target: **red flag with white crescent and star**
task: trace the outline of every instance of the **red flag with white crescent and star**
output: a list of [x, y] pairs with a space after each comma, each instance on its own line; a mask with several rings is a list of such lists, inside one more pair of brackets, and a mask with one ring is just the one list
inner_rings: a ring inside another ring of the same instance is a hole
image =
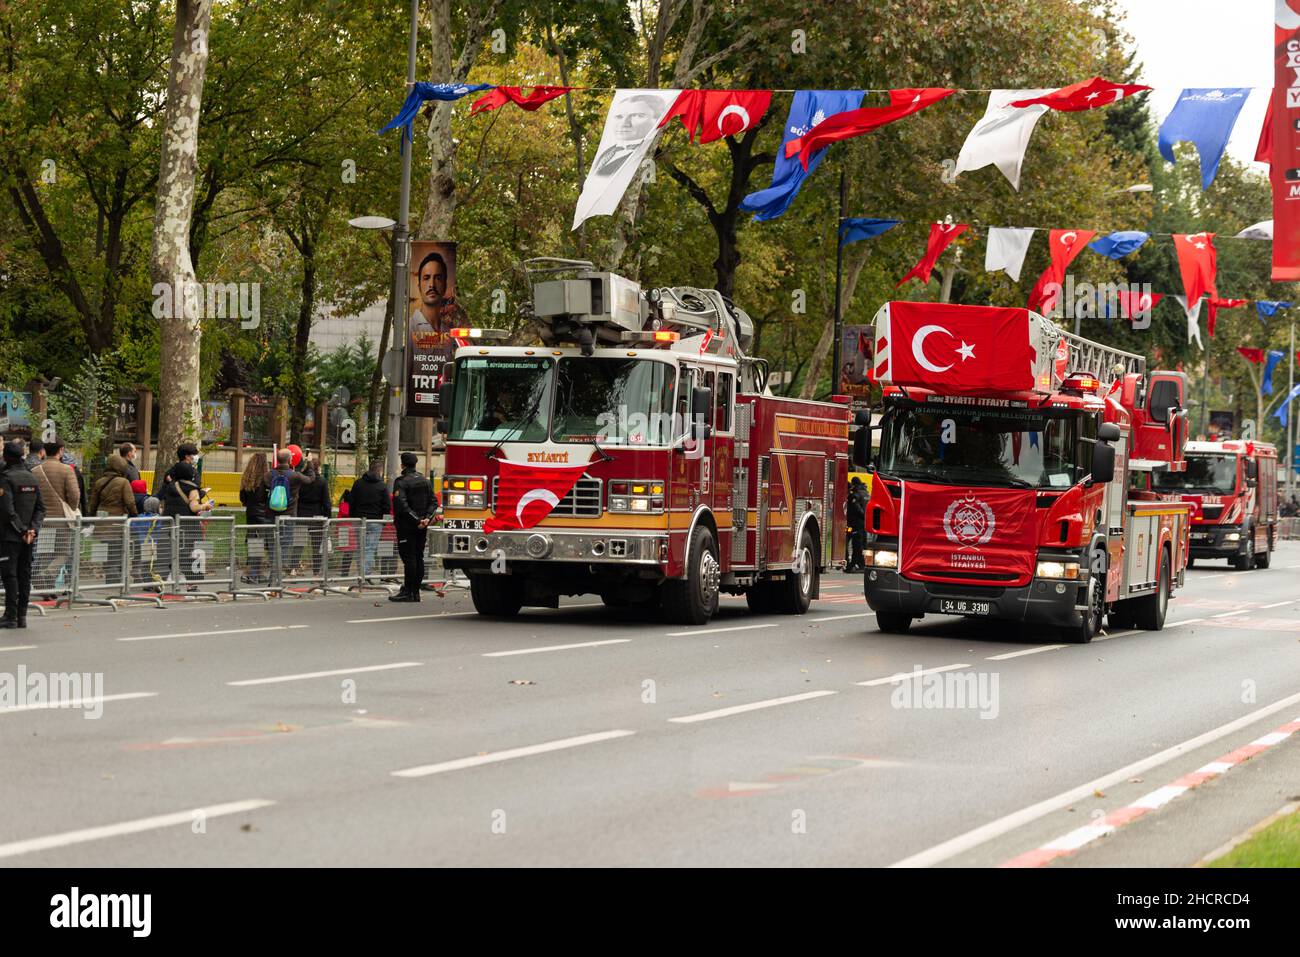
[[890, 105], [882, 107], [863, 107], [834, 114], [819, 123], [801, 137], [788, 140], [785, 145], [785, 155], [788, 159], [798, 153], [802, 166], [807, 170], [811, 154], [831, 143], [858, 136], [922, 110], [955, 92], [952, 88], [909, 88], [889, 90]]
[[953, 394], [1028, 390], [1033, 388], [1035, 352], [1029, 337], [1029, 318], [1027, 309], [891, 301], [886, 335], [879, 337], [876, 346], [875, 378], [894, 385], [923, 387]]
[[1049, 311], [1056, 306], [1055, 297], [1049, 294], [1048, 286], [1054, 284], [1059, 287], [1063, 283], [1068, 266], [1096, 235], [1094, 230], [1052, 229], [1049, 234], [1050, 264], [1038, 279], [1029, 296], [1028, 308], [1037, 311]]
[[546, 518], [575, 485], [591, 462], [574, 465], [563, 463], [524, 463], [500, 460], [493, 518], [484, 521], [483, 530], [489, 533], [505, 529], [525, 529], [533, 527]]
[[1148, 312], [1155, 307], [1163, 297], [1163, 293], [1149, 293], [1132, 290], [1123, 290], [1116, 293], [1119, 304], [1122, 318], [1131, 321], [1137, 316]]
[[932, 223], [927, 241], [927, 248], [925, 253], [906, 275], [896, 283], [896, 288], [912, 278], [920, 278], [926, 285], [930, 280], [932, 271], [940, 255], [956, 237], [969, 228], [968, 224]]
[[531, 87], [531, 92], [527, 94], [522, 93], [523, 87], [513, 86], [498, 86], [473, 102], [470, 113], [471, 117], [479, 113], [496, 109], [512, 102], [525, 111], [534, 111], [547, 102], [577, 88], [573, 87], [540, 85]]
[[738, 135], [756, 126], [767, 111], [772, 97], [771, 90], [683, 90], [658, 125], [664, 128], [674, 116], [680, 118], [689, 135], [690, 141], [695, 142], [698, 133], [700, 143], [709, 143], [726, 136]]
[[1213, 233], [1202, 232], [1195, 234], [1174, 234], [1173, 238], [1188, 309], [1194, 308], [1201, 296], [1208, 292], [1212, 298], [1218, 296], [1215, 288], [1217, 267]]
[[1247, 304], [1249, 300], [1238, 298], [1228, 298], [1210, 297], [1207, 302], [1207, 330], [1211, 338], [1214, 336], [1218, 310], [1239, 308]]
[[1034, 98], [1012, 101], [1010, 107], [1024, 107], [1041, 104], [1058, 111], [1083, 111], [1105, 106], [1139, 92], [1151, 90], [1150, 86], [1138, 84], [1117, 84], [1099, 77], [1093, 77]]

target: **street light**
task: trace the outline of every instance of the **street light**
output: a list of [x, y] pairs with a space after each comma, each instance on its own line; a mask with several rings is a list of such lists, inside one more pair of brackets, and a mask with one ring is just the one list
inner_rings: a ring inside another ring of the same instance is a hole
[[[382, 231], [393, 230], [393, 273], [390, 284], [390, 295], [393, 304], [392, 339], [384, 357], [384, 373], [388, 383], [388, 437], [386, 457], [386, 474], [391, 478], [396, 476], [400, 443], [401, 407], [400, 400], [403, 381], [405, 335], [400, 310], [404, 307], [406, 267], [409, 259], [405, 248], [398, 248], [398, 222], [385, 216], [365, 215], [349, 219], [348, 224], [353, 228]], [[403, 144], [404, 153], [409, 152], [409, 145]]]

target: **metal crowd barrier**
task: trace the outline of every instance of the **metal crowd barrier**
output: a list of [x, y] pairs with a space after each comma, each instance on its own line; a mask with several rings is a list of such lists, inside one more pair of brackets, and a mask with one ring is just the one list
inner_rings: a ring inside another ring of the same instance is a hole
[[274, 540], [274, 571], [277, 590], [282, 594], [301, 596], [324, 588], [325, 576], [325, 549], [330, 520], [323, 517], [302, 518], [290, 516], [279, 516], [276, 522]]
[[276, 527], [270, 524], [260, 525], [237, 525], [232, 529], [232, 587], [230, 593], [235, 600], [241, 596], [261, 597], [265, 601], [278, 589], [275, 578], [278, 565], [276, 557]]
[[1300, 517], [1287, 517], [1279, 519], [1278, 530], [1278, 536], [1279, 540], [1293, 540], [1300, 539]]
[[73, 569], [78, 553], [77, 545], [79, 539], [75, 520], [57, 518], [46, 520], [35, 544], [32, 569], [31, 604], [44, 616], [44, 608], [37, 602], [44, 601], [53, 601], [56, 605], [65, 603], [71, 594], [73, 585]]
[[161, 596], [173, 589], [175, 581], [175, 524], [172, 518], [154, 514], [130, 517], [125, 523], [127, 537], [128, 557], [124, 572], [125, 583], [121, 597], [134, 600], [152, 600], [162, 606]]
[[364, 551], [365, 519], [342, 518], [329, 520], [323, 547], [325, 557], [323, 587], [326, 591], [345, 594], [363, 588], [362, 559]]

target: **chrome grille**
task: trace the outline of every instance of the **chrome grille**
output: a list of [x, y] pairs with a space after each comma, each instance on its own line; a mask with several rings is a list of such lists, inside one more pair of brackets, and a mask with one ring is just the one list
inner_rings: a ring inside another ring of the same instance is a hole
[[[551, 517], [600, 517], [602, 513], [602, 480], [583, 476], [550, 513]], [[492, 494], [491, 507], [495, 509], [499, 479], [495, 476], [492, 481]]]

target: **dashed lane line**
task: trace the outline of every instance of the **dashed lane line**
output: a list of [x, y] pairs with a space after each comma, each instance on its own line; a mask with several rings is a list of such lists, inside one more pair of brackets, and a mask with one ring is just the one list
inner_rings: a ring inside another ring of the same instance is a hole
[[38, 647], [37, 645], [16, 645], [12, 646], [0, 646], [0, 652], [13, 651], [19, 651], [32, 650]]
[[829, 696], [838, 693], [832, 690], [820, 690], [724, 708], [695, 714], [676, 717], [667, 720], [674, 723], [692, 723], [720, 718], [753, 711]]
[[373, 672], [422, 666], [424, 662], [400, 662], [394, 663], [296, 674], [225, 682], [229, 686], [240, 687], [280, 683], [334, 676]]
[[211, 636], [302, 629], [309, 628], [306, 624], [266, 626], [257, 627], [163, 634], [117, 638], [116, 641], [127, 642]]
[[1028, 655], [1060, 649], [1068, 647], [1066, 644], [1050, 644], [987, 657], [985, 660], [996, 661], [1007, 660]]
[[612, 639], [606, 640], [539, 647], [483, 653], [482, 657], [504, 657], [594, 647], [629, 642], [633, 639]]
[[1166, 629], [1202, 622], [1206, 620], [1205, 618], [1192, 618], [1164, 624]]
[[778, 623], [757, 623], [747, 625], [705, 629], [699, 629], [666, 633], [666, 637], [677, 637], [705, 635], [756, 629], [778, 627]]
[[38, 710], [63, 709], [77, 709], [113, 701], [130, 700], [157, 696], [158, 692], [139, 692], [110, 695], [102, 695], [54, 700], [13, 706], [0, 707], [0, 714], [5, 714]]
[[412, 767], [391, 772], [392, 776], [412, 778], [459, 770], [555, 751], [567, 749], [633, 735], [634, 731], [621, 729], [589, 734], [494, 752], [433, 764]]
[[197, 820], [203, 820], [245, 812], [273, 805], [273, 800], [252, 799], [197, 808], [119, 823], [82, 829], [35, 838], [0, 844], [0, 859], [109, 838], [169, 827], [190, 824]]
[[971, 667], [969, 663], [959, 663], [949, 665], [898, 673], [885, 677], [855, 683], [864, 687], [871, 687], [891, 684], [915, 678], [921, 676], [963, 669]]

